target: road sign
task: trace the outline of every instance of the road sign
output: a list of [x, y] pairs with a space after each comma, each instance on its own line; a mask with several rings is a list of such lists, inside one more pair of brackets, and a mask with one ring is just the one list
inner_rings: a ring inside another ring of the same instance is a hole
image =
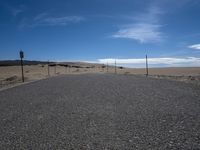
[[21, 64], [22, 76], [22, 82], [24, 82], [24, 78], [23, 65], [24, 52], [22, 51], [20, 51]]
[[21, 59], [24, 58], [24, 52], [22, 51], [20, 51], [20, 57]]

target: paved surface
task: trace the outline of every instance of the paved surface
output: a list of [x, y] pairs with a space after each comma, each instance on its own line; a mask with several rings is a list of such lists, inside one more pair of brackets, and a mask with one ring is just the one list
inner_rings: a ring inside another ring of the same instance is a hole
[[200, 87], [193, 85], [179, 82], [163, 80], [158, 80], [149, 78], [133, 76], [100, 74], [89, 74], [87, 75], [70, 75], [51, 78], [13, 88], [0, 92], [0, 149], [31, 149], [35, 150], [42, 149], [114, 149], [122, 150], [127, 149], [178, 149], [185, 150], [193, 149], [195, 150], [200, 149]]

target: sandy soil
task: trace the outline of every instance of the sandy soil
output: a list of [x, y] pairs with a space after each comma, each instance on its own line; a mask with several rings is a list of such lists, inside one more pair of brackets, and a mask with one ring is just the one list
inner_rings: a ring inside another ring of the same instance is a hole
[[[43, 79], [49, 77], [56, 76], [62, 74], [71, 74], [90, 73], [98, 73], [103, 72], [103, 70], [100, 66], [96, 66], [96, 68], [70, 68], [62, 66], [57, 66], [49, 67], [49, 76], [48, 73], [48, 66], [46, 65], [31, 65], [27, 66], [24, 66], [24, 72], [25, 82], [29, 82], [38, 80]], [[22, 83], [21, 74], [21, 66], [8, 66], [6, 67], [0, 67], [0, 89], [10, 87], [14, 85], [17, 85]]]
[[[161, 79], [167, 79], [171, 80], [182, 81], [187, 83], [191, 83], [200, 85], [200, 67], [182, 67], [178, 68], [178, 67], [176, 68], [150, 68], [149, 71], [149, 77], [151, 77]], [[127, 74], [133, 74], [142, 75], [146, 75], [146, 71], [143, 67], [143, 69], [126, 69], [128, 68], [120, 70], [119, 69], [118, 73]]]
[[[103, 69], [101, 65], [93, 65], [96, 67], [92, 68], [71, 68], [60, 66], [53, 67], [49, 67], [49, 74], [51, 75], [48, 75], [48, 66], [46, 65], [32, 65], [28, 66], [24, 66], [24, 70], [25, 82], [29, 82], [45, 78], [62, 74], [70, 74], [91, 73], [115, 73], [115, 69], [114, 67], [104, 68]], [[149, 76], [151, 77], [160, 78], [164, 78], [182, 81], [198, 83], [200, 82], [200, 68], [196, 67], [193, 68], [150, 68], [149, 71]], [[0, 67], [0, 89], [9, 87], [14, 85], [21, 84], [21, 67], [19, 66], [11, 66], [7, 67]], [[117, 73], [120, 74], [127, 74], [144, 75], [146, 74], [146, 70], [142, 68], [143, 69], [138, 69], [122, 68], [124, 69], [117, 68]]]
[[[184, 67], [182, 68], [150, 68], [149, 70], [149, 74], [152, 75], [160, 75], [175, 76], [196, 76], [200, 75], [200, 66], [199, 68], [197, 67], [187, 67], [189, 68]], [[133, 74], [146, 74], [146, 70], [144, 69], [126, 69], [128, 73], [129, 72]]]

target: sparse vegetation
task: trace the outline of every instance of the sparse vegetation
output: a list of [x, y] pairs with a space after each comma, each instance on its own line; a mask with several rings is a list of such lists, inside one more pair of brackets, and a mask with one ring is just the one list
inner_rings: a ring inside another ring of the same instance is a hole
[[[96, 64], [82, 63], [78, 62], [78, 63], [73, 62], [59, 63], [53, 63], [52, 61], [49, 65], [49, 72], [50, 76], [53, 76], [63, 74], [70, 74], [91, 73], [95, 73], [99, 72], [104, 73], [114, 73], [115, 69], [114, 70], [114, 66], [109, 66], [108, 71], [106, 66], [101, 64]], [[150, 68], [149, 71], [149, 77], [174, 80], [187, 82], [194, 83], [199, 83], [200, 81], [200, 68]], [[21, 67], [19, 66], [12, 66], [11, 62], [13, 62], [12, 60], [10, 63], [9, 61], [9, 66], [1, 66], [0, 69], [0, 81], [1, 87], [11, 83], [9, 82], [11, 81], [5, 81], [11, 79], [13, 85], [16, 81], [16, 83], [21, 82]], [[48, 77], [48, 68], [47, 70], [48, 65], [43, 64], [39, 64], [39, 65], [25, 65], [24, 68], [24, 73], [26, 80], [24, 81], [30, 81], [47, 78]], [[121, 67], [117, 67], [117, 74], [121, 74], [128, 75], [130, 74], [145, 75], [145, 69], [134, 69]], [[35, 63], [36, 64], [37, 64], [35, 61], [30, 61]], [[7, 62], [3, 64], [5, 65], [8, 62], [6, 61]]]

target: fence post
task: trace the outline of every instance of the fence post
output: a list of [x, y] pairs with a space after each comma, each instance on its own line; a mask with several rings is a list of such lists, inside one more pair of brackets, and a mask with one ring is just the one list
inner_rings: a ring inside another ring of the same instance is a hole
[[115, 61], [115, 74], [117, 74], [116, 62], [116, 58]]
[[106, 66], [107, 70], [107, 74], [108, 72], [108, 61], [107, 64], [107, 68]]
[[48, 62], [48, 76], [50, 76], [49, 65], [49, 59]]
[[56, 63], [54, 69], [54, 73], [56, 76]]
[[146, 76], [148, 76], [148, 58], [146, 54]]

